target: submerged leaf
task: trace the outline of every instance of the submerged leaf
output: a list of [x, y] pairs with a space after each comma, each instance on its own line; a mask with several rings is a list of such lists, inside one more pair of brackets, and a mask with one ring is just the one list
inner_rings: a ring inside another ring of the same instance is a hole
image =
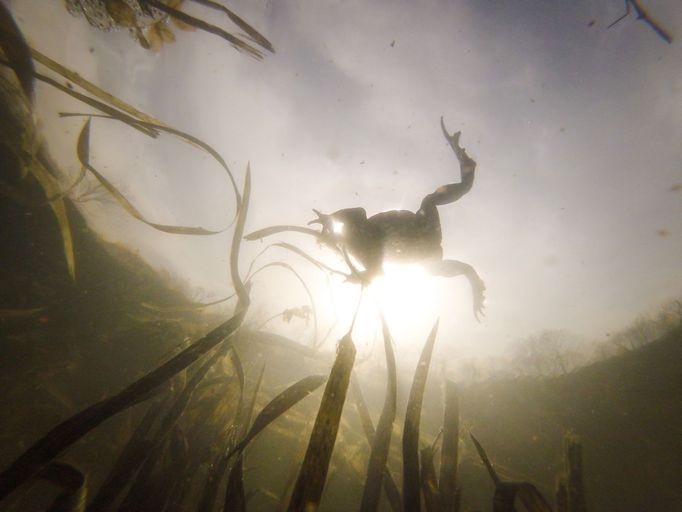
[[162, 418], [153, 440], [146, 449], [146, 460], [131, 487], [126, 498], [119, 508], [123, 511], [135, 509], [135, 504], [141, 502], [146, 490], [149, 486], [149, 480], [153, 469], [163, 452], [165, 443], [169, 435], [173, 430], [178, 420], [185, 410], [196, 388], [211, 368], [225, 355], [225, 351], [231, 346], [223, 345], [193, 373], [171, 407]]
[[337, 357], [332, 368], [315, 422], [308, 446], [288, 508], [290, 512], [307, 511], [315, 511], [319, 506], [329, 467], [331, 456], [335, 443], [351, 373], [355, 360], [356, 350], [350, 335], [346, 335], [338, 344]]
[[[69, 274], [72, 280], [76, 280], [76, 268], [72, 232], [64, 200], [60, 197], [51, 201], [49, 204], [58, 222], [61, 234], [65, 257]], [[40, 150], [43, 154], [43, 158], [38, 158], [35, 163], [31, 168], [31, 171], [45, 192], [46, 197], [56, 197], [58, 194], [57, 186], [53, 178], [43, 164], [47, 156], [44, 147]]]
[[157, 0], [139, 0], [141, 4], [146, 4], [164, 12], [173, 18], [200, 29], [218, 36], [224, 39], [233, 45], [233, 47], [248, 54], [253, 57], [260, 59], [264, 56], [260, 51], [229, 33], [222, 29], [171, 7]]
[[365, 512], [372, 512], [378, 510], [379, 499], [384, 476], [388, 471], [386, 467], [394, 421], [396, 413], [397, 389], [396, 363], [392, 345], [393, 341], [385, 318], [381, 314], [387, 372], [387, 381], [386, 396], [383, 407], [371, 445], [371, 449], [360, 511]]
[[0, 2], [0, 47], [15, 73], [24, 93], [31, 104], [33, 102], [34, 90], [34, 69], [33, 62], [31, 58], [30, 49], [12, 16], [5, 4]]
[[81, 131], [78, 141], [78, 156], [82, 166], [92, 173], [100, 183], [112, 196], [127, 213], [147, 225], [160, 231], [173, 234], [194, 235], [210, 235], [222, 233], [225, 230], [213, 231], [198, 227], [189, 227], [160, 224], [148, 221], [128, 200], [124, 195], [119, 192], [117, 188], [95, 169], [88, 161], [87, 155], [84, 151], [84, 141], [89, 139], [90, 121], [88, 120]]
[[312, 311], [314, 332], [313, 335], [313, 346], [317, 345], [318, 331], [318, 327], [317, 314], [314, 300], [311, 292], [305, 281], [295, 269], [290, 265], [286, 263], [277, 261], [266, 264], [259, 268], [246, 278], [249, 280], [253, 279], [258, 273], [268, 268], [275, 267], [283, 268], [293, 273], [304, 289], [308, 297]]
[[243, 30], [257, 43], [264, 48], [274, 53], [274, 49], [268, 40], [254, 28], [247, 23], [235, 13], [224, 6], [212, 0], [191, 0], [200, 4], [223, 12], [239, 27]]
[[240, 442], [227, 454], [227, 459], [236, 453], [241, 452], [253, 439], [257, 435], [271, 423], [304, 398], [310, 394], [323, 384], [327, 379], [326, 375], [313, 375], [304, 378], [287, 388], [270, 401], [257, 416], [248, 432]]
[[425, 507], [427, 512], [442, 512], [441, 498], [439, 492], [434, 463], [435, 447], [435, 441], [433, 445], [424, 447], [421, 451], [421, 471], [420, 473], [422, 489], [424, 497]]
[[425, 386], [439, 322], [436, 322], [423, 348], [414, 376], [408, 400], [402, 440], [403, 454], [403, 496], [404, 510], [418, 512], [421, 507], [420, 487], [419, 449], [420, 417]]
[[309, 228], [291, 225], [279, 225], [277, 226], [273, 226], [255, 231], [245, 236], [245, 240], [252, 241], [257, 240], [283, 232], [290, 231], [302, 233], [311, 235], [321, 240], [322, 242], [322, 235], [317, 231]]
[[69, 464], [58, 462], [53, 462], [44, 468], [37, 477], [48, 481], [63, 488], [63, 490], [54, 501], [47, 512], [84, 512], [87, 498], [87, 492], [86, 477], [80, 470]]
[[106, 510], [116, 499], [127, 485], [144, 459], [141, 455], [146, 452], [150, 443], [146, 438], [153, 424], [168, 401], [168, 397], [150, 406], [123, 449], [118, 456], [114, 465], [89, 506], [87, 512], [97, 512]]
[[[234, 315], [187, 348], [157, 368], [128, 386], [118, 393], [94, 404], [64, 421], [52, 429], [21, 455], [0, 474], [0, 501], [24, 482], [36, 474], [64, 450], [107, 419], [131, 406], [185, 369], [203, 355], [222, 342], [232, 344], [230, 338], [242, 323], [250, 302], [247, 291], [237, 272], [236, 263], [231, 264], [232, 278], [240, 298]], [[246, 216], [250, 186], [250, 176], [247, 168], [247, 177], [244, 189], [244, 201], [240, 210], [237, 225], [234, 232], [230, 258], [232, 262], [236, 262]]]
[[[230, 181], [235, 195], [237, 207], [237, 216], [241, 205], [242, 199], [233, 175], [227, 164], [220, 154], [212, 147], [208, 144], [197, 138], [187, 133], [160, 123], [156, 123], [136, 120], [134, 125], [145, 130], [152, 130], [157, 134], [162, 131], [178, 137], [182, 140], [201, 149], [210, 155], [226, 172]], [[76, 113], [60, 113], [60, 117], [93, 117], [123, 121], [115, 116], [105, 115], [99, 115]]]
[[224, 512], [246, 512], [246, 500], [243, 482], [243, 457], [240, 455], [235, 462], [230, 472], [226, 491], [224, 507]]
[[491, 463], [485, 451], [480, 443], [471, 432], [470, 437], [475, 446], [477, 451], [493, 482], [496, 486], [500, 484], [501, 480]]
[[459, 396], [457, 384], [447, 379], [444, 386], [444, 399], [445, 403], [442, 434], [443, 438], [440, 462], [439, 489], [444, 512], [457, 512], [459, 495], [457, 485], [458, 444], [459, 440]]

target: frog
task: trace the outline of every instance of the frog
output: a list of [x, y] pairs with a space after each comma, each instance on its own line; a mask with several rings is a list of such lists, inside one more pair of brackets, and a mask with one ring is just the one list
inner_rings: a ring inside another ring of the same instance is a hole
[[[456, 202], [472, 189], [477, 164], [460, 144], [461, 130], [450, 135], [441, 116], [440, 125], [444, 136], [459, 162], [460, 182], [443, 185], [424, 197], [417, 211], [395, 210], [384, 211], [368, 217], [364, 207], [343, 208], [327, 215], [313, 208], [316, 217], [307, 224], [321, 224], [320, 240], [342, 252], [353, 271], [349, 280], [366, 286], [383, 273], [383, 267], [386, 262], [401, 264], [420, 264], [431, 276], [450, 277], [464, 276], [470, 284], [472, 295], [472, 305], [474, 317], [479, 322], [484, 315], [485, 293], [485, 284], [474, 268], [468, 263], [443, 257], [441, 222], [438, 207]], [[355, 269], [348, 255], [362, 266], [362, 270]]]

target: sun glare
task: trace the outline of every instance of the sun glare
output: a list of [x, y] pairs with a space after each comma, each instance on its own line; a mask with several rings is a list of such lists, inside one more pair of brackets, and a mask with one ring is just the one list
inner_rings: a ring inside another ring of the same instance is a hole
[[[353, 336], [357, 343], [367, 345], [381, 339], [381, 326], [379, 312], [383, 312], [388, 322], [392, 335], [397, 346], [421, 345], [438, 315], [439, 307], [439, 296], [435, 280], [420, 264], [399, 265], [395, 264], [384, 264], [384, 275], [377, 277], [365, 291], [358, 312], [353, 332]], [[350, 322], [358, 306], [359, 288], [343, 285], [339, 291], [336, 304], [339, 321]]]

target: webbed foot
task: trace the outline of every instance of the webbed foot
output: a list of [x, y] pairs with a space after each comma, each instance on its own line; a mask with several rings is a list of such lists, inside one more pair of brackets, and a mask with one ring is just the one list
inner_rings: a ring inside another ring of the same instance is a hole
[[472, 304], [474, 316], [478, 322], [482, 321], [480, 317], [484, 317], [485, 293], [486, 288], [483, 281], [471, 265], [455, 260], [442, 260], [431, 262], [426, 265], [426, 269], [433, 275], [444, 277], [453, 277], [463, 275], [467, 278], [470, 284], [472, 292]]
[[464, 174], [471, 172], [475, 169], [476, 163], [466, 152], [464, 148], [460, 146], [459, 141], [461, 135], [461, 131], [458, 131], [450, 135], [445, 127], [442, 115], [440, 121], [442, 131], [444, 136], [453, 150], [459, 161], [462, 172]]

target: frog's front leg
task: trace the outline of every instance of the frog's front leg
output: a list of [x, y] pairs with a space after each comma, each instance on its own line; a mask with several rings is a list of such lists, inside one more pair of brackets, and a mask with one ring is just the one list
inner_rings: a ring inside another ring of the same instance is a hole
[[473, 312], [477, 321], [480, 321], [479, 315], [484, 316], [485, 286], [483, 281], [472, 266], [466, 263], [454, 260], [431, 261], [425, 265], [426, 270], [432, 275], [444, 277], [453, 277], [463, 275], [468, 279], [472, 290], [473, 306]]

